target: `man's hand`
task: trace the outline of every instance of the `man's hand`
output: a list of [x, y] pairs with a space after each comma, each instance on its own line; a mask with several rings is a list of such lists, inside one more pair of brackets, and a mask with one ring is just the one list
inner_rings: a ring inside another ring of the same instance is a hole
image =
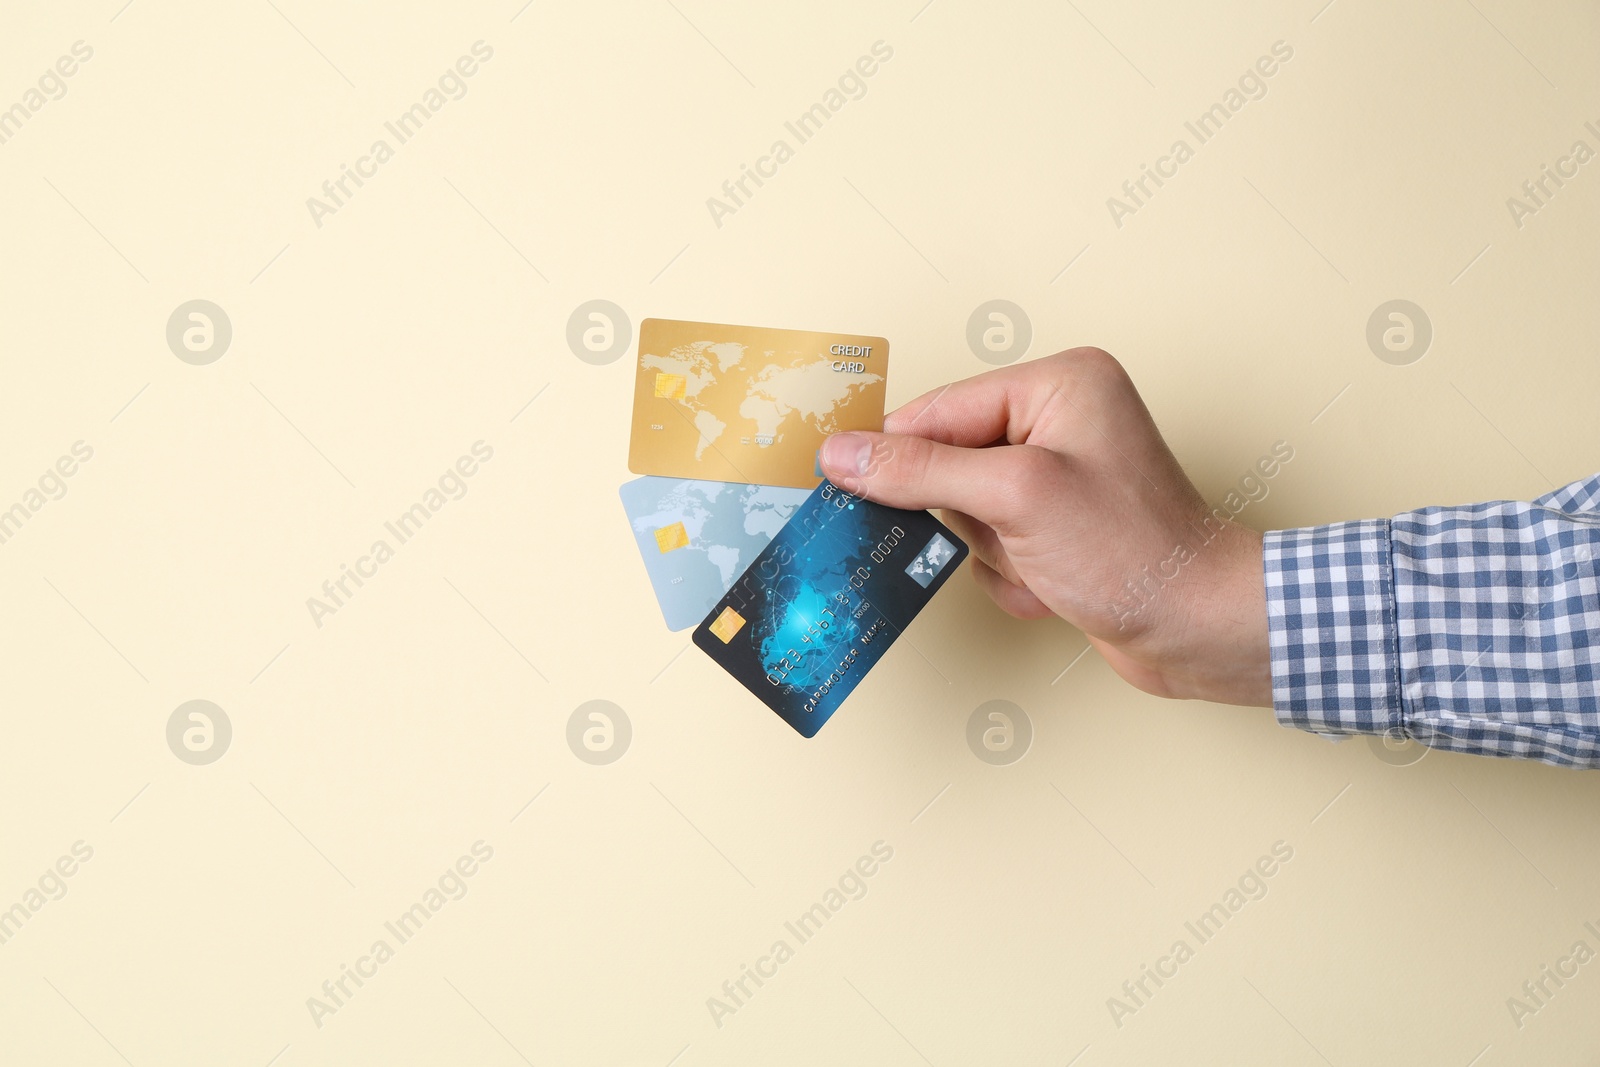
[[828, 479], [849, 492], [899, 508], [943, 508], [945, 521], [970, 543], [976, 580], [1002, 609], [1019, 618], [1061, 617], [1081, 630], [1121, 676], [1142, 690], [1164, 696], [1270, 707], [1271, 693], [1261, 534], [1213, 514], [1165, 444], [1130, 379], [1115, 358], [1096, 348], [1081, 348], [960, 381], [922, 396], [887, 416], [884, 433], [846, 432], [828, 438], [821, 454]]

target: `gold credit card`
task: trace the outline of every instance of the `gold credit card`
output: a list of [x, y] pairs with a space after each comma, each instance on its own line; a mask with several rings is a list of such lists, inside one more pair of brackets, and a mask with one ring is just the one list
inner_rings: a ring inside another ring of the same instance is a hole
[[823, 480], [816, 456], [826, 435], [843, 430], [882, 430], [889, 343], [880, 337], [648, 319], [640, 324], [638, 362], [628, 468], [637, 474], [811, 488]]

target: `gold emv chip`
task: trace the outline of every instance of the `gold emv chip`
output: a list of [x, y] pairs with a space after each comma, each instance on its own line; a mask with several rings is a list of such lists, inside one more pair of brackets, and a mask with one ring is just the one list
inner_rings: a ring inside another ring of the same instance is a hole
[[743, 626], [746, 620], [730, 606], [724, 608], [709, 628], [711, 632], [725, 644], [729, 643], [736, 634]]
[[655, 377], [655, 394], [656, 398], [675, 399], [684, 399], [686, 395], [686, 376], [668, 373], [657, 373]]
[[666, 553], [689, 545], [689, 538], [682, 520], [669, 525], [656, 529], [654, 534], [660, 553]]

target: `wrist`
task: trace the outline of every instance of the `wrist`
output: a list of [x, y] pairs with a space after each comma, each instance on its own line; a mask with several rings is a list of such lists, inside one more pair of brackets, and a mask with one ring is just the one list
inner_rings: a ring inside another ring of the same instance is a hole
[[1272, 706], [1270, 648], [1260, 532], [1230, 522], [1195, 552], [1157, 609], [1144, 616], [1135, 634], [1086, 630], [1091, 642], [1118, 674], [1140, 689], [1163, 697], [1265, 707]]
[[1182, 616], [1172, 621], [1182, 629], [1174, 635], [1177, 639], [1171, 683], [1174, 695], [1219, 703], [1272, 707], [1271, 673], [1268, 622], [1262, 562], [1262, 534], [1231, 521], [1200, 551], [1200, 566], [1185, 592]]

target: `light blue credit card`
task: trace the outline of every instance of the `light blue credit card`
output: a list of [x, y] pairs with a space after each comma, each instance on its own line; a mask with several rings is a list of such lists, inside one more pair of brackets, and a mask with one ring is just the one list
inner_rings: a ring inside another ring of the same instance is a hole
[[797, 508], [810, 496], [810, 490], [766, 485], [645, 476], [621, 485], [620, 496], [667, 626], [675, 632], [698, 624], [777, 534]]

